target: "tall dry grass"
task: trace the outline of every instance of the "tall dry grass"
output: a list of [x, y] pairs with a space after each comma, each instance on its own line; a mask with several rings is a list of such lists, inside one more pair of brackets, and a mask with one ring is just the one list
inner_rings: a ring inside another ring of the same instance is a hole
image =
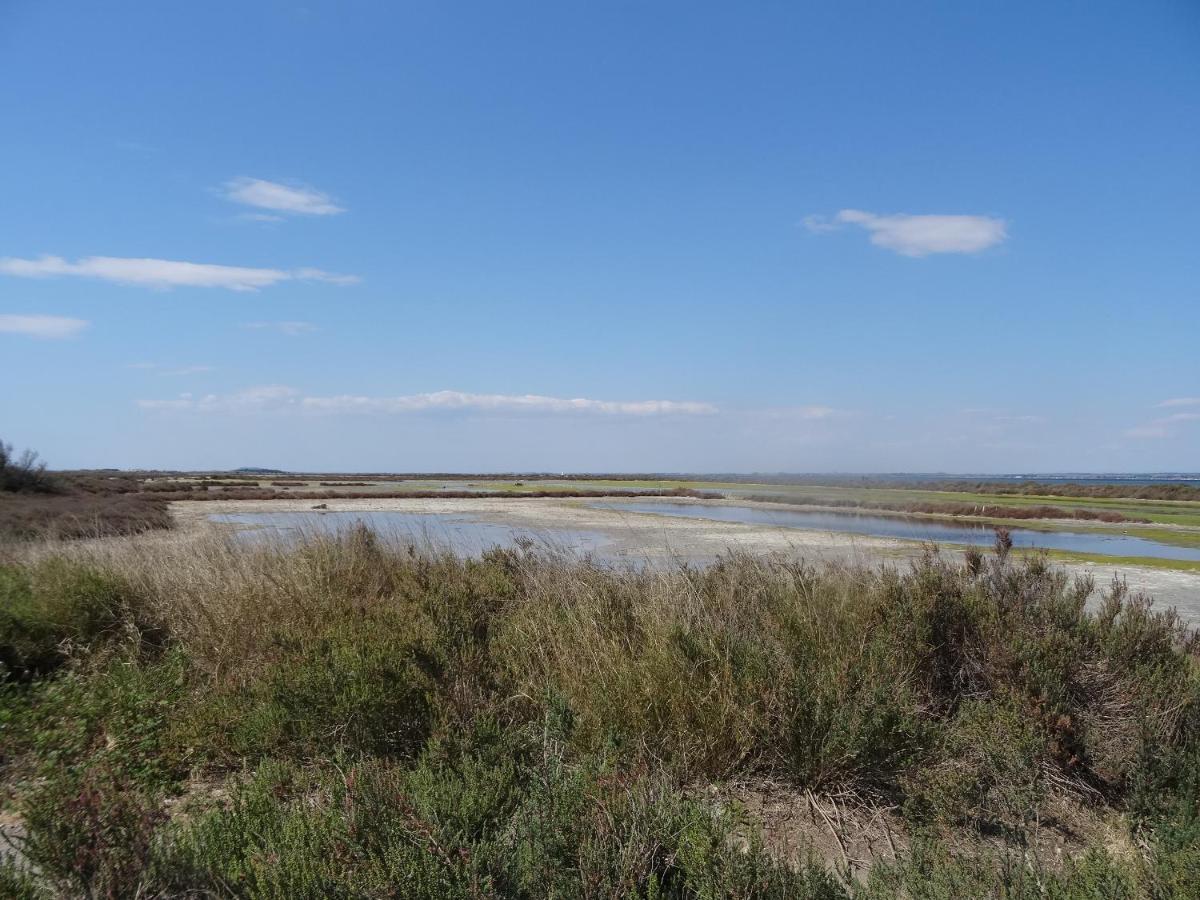
[[1167, 745], [1179, 740], [1196, 696], [1195, 640], [1173, 615], [1113, 584], [1098, 615], [1084, 612], [1093, 584], [1069, 577], [1043, 561], [974, 556], [963, 566], [931, 555], [910, 569], [827, 566], [733, 554], [706, 568], [606, 568], [545, 549], [496, 551], [468, 561], [428, 548], [396, 548], [361, 527], [337, 537], [243, 543], [215, 536], [185, 541], [127, 541], [46, 551], [125, 585], [138, 616], [183, 650], [197, 671], [221, 687], [252, 684], [272, 667], [330, 641], [367, 642], [394, 634], [406, 653], [432, 661], [438, 710], [461, 722], [483, 713], [528, 721], [554, 698], [571, 708], [579, 744], [593, 748], [615, 741], [627, 752], [688, 777], [771, 771], [816, 787], [849, 782], [892, 793], [968, 702], [1007, 705], [1036, 725], [1044, 740], [1039, 762], [1056, 782], [1085, 792], [1120, 790], [1145, 747], [1128, 736], [1141, 728]]
[[[932, 553], [909, 566], [878, 569], [732, 554], [707, 567], [611, 568], [531, 545], [463, 559], [427, 547], [393, 545], [361, 527], [341, 534], [249, 543], [219, 536], [27, 546], [0, 566], [0, 723], [7, 723], [0, 778], [30, 826], [30, 858], [65, 884], [112, 891], [211, 889], [251, 876], [269, 887], [229, 891], [233, 896], [320, 896], [337, 884], [343, 896], [391, 896], [381, 885], [420, 877], [425, 896], [529, 896], [538, 880], [559, 872], [566, 895], [585, 889], [578, 873], [596, 866], [595, 883], [642, 895], [692, 896], [703, 879], [742, 871], [726, 851], [741, 826], [684, 803], [685, 791], [748, 778], [798, 791], [837, 792], [896, 809], [919, 833], [991, 835], [1023, 849], [1065, 799], [1099, 817], [1128, 815], [1158, 842], [1128, 871], [1105, 861], [1088, 879], [1187, 884], [1200, 824], [1187, 818], [1186, 799], [1200, 779], [1200, 688], [1196, 638], [1171, 614], [1113, 584], [1096, 613], [1086, 607], [1094, 587], [1036, 559], [1012, 560], [1006, 546], [953, 563]], [[164, 814], [166, 800], [215, 781], [235, 793], [233, 806], [209, 808], [195, 829]], [[1025, 897], [1025, 874], [991, 869], [982, 883]], [[742, 897], [782, 875], [755, 854]], [[901, 861], [893, 874], [909, 893], [925, 876]], [[849, 894], [807, 869], [827, 897]]]

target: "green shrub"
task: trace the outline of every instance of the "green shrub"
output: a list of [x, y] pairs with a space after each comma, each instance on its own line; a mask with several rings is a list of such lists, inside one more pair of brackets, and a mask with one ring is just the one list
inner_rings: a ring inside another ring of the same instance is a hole
[[785, 770], [799, 781], [814, 788], [851, 782], [887, 788], [909, 763], [930, 727], [922, 713], [925, 699], [912, 673], [920, 665], [919, 642], [906, 643], [904, 633], [910, 622], [906, 608], [887, 592], [880, 597], [859, 597], [854, 607], [838, 609], [819, 623], [810, 613], [801, 618], [786, 618], [781, 631], [790, 663], [782, 720], [782, 736]]
[[160, 797], [149, 792], [110, 762], [101, 762], [80, 771], [70, 771], [50, 778], [22, 804], [27, 833], [19, 848], [41, 879], [59, 887], [66, 895], [117, 899], [138, 895], [149, 860], [156, 829], [165, 818]]
[[[755, 823], [695, 800], [692, 788], [730, 778], [851, 794], [892, 804], [928, 834], [854, 890], [866, 897], [1187, 897], [1199, 881], [1200, 683], [1193, 642], [1174, 619], [1115, 586], [1098, 614], [1084, 610], [1088, 588], [1040, 561], [978, 555], [960, 566], [931, 555], [902, 570], [842, 569], [730, 556], [700, 570], [616, 572], [523, 551], [498, 551], [474, 561], [390, 549], [363, 530], [290, 548], [184, 547], [141, 569], [55, 560], [0, 569], [0, 631], [9, 675], [0, 686], [0, 775], [28, 822], [30, 855], [58, 893], [281, 897], [482, 896], [848, 896], [819, 865], [779, 866], [757, 844]], [[1028, 837], [1062, 801], [1114, 822], [1127, 810], [1145, 859], [1095, 852], [1048, 868]]]
[[172, 720], [187, 690], [186, 660], [175, 651], [151, 663], [133, 656], [113, 656], [100, 665], [67, 670], [51, 678], [20, 686], [20, 704], [12, 703], [6, 736], [15, 759], [8, 776], [20, 773], [25, 779], [16, 807], [26, 828], [18, 849], [45, 881], [67, 896], [122, 897], [137, 895], [157, 827], [165, 820], [163, 800], [177, 789], [186, 771], [186, 753], [171, 740]]
[[934, 821], [984, 830], [1000, 828], [1019, 836], [1039, 807], [1046, 792], [1041, 769], [1045, 740], [1016, 707], [999, 702], [967, 701], [943, 730], [941, 744], [930, 752], [926, 764], [915, 768], [906, 785], [909, 815], [920, 821]]
[[[1048, 869], [1034, 856], [1018, 852], [1000, 853], [954, 854], [943, 845], [923, 835], [914, 845], [908, 857], [896, 863], [881, 863], [876, 866], [860, 896], [860, 900], [958, 900], [962, 898], [1002, 898], [1006, 900], [1131, 900], [1151, 896], [1139, 881], [1137, 862], [1121, 862], [1103, 850], [1091, 850], [1078, 859], [1067, 859], [1059, 870]], [[1162, 895], [1161, 900], [1182, 900], [1195, 894]]]
[[152, 791], [175, 785], [185, 769], [184, 749], [175, 743], [171, 731], [175, 715], [187, 691], [186, 661], [179, 653], [173, 653], [153, 664], [144, 664], [135, 659], [119, 657], [92, 671], [71, 671], [32, 686], [22, 712], [13, 718], [12, 743], [36, 759], [35, 776], [49, 781], [79, 774], [100, 765]]
[[334, 623], [321, 633], [279, 637], [274, 659], [240, 685], [224, 688], [198, 700], [192, 713], [181, 726], [181, 738], [212, 757], [257, 759], [276, 754], [319, 758], [339, 749], [374, 755], [404, 755], [419, 748], [431, 730], [434, 713], [432, 699], [439, 662], [427, 650], [429, 634], [421, 622], [374, 621]]
[[22, 864], [12, 857], [0, 858], [0, 896], [12, 900], [51, 900], [52, 896], [44, 883], [38, 880], [26, 865]]
[[467, 740], [434, 743], [410, 772], [391, 763], [368, 762], [339, 773], [305, 773], [278, 763], [265, 763], [225, 807], [174, 833], [155, 869], [167, 889], [208, 889], [237, 896], [270, 898], [339, 897], [721, 897], [738, 896], [840, 898], [845, 896], [832, 877], [810, 866], [796, 873], [771, 863], [754, 845], [745, 853], [730, 842], [736, 822], [696, 806], [653, 778], [629, 778], [593, 760], [570, 766], [547, 745], [540, 750], [521, 736], [485, 725]]
[[122, 579], [108, 572], [58, 559], [51, 559], [26, 569], [9, 566], [0, 567], [0, 678], [29, 678], [53, 672], [74, 654], [86, 653], [110, 642], [152, 636], [153, 630], [143, 617], [140, 601]]

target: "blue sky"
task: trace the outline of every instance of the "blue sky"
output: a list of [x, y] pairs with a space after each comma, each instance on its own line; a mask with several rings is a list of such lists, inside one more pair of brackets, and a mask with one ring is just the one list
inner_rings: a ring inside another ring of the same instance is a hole
[[250, 464], [300, 470], [1009, 471], [1198, 470], [1200, 457], [1200, 6], [1192, 0], [1130, 2], [496, 3], [9, 3], [0, 12], [0, 438], [37, 449], [55, 466], [223, 468]]

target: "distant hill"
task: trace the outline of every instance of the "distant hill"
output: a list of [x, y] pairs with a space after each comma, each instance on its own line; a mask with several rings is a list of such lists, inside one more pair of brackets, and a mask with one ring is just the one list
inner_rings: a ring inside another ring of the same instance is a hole
[[242, 467], [230, 470], [232, 473], [239, 474], [281, 475], [287, 474], [284, 470], [256, 467]]

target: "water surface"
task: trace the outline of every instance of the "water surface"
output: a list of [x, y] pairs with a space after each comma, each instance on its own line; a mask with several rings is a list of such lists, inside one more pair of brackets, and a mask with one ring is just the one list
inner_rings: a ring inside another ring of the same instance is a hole
[[[986, 546], [994, 544], [996, 527], [979, 523], [954, 522], [850, 513], [780, 509], [732, 505], [687, 504], [667, 501], [638, 501], [634, 502], [590, 501], [590, 507], [669, 516], [707, 519], [717, 521], [866, 535], [876, 537]], [[1143, 557], [1200, 562], [1200, 549], [1176, 546], [1134, 536], [1093, 532], [1049, 532], [1013, 527], [1008, 529], [1015, 546], [1114, 556]]]
[[387, 511], [308, 511], [218, 514], [209, 516], [210, 521], [248, 527], [236, 532], [238, 539], [250, 542], [279, 539], [295, 540], [307, 535], [324, 535], [341, 533], [358, 526], [366, 526], [385, 540], [398, 545], [412, 544], [450, 551], [462, 556], [477, 556], [494, 547], [512, 547], [530, 540], [541, 548], [577, 554], [602, 554], [610, 539], [601, 533], [582, 530], [554, 529], [535, 530], [480, 520], [467, 516], [452, 514]]

